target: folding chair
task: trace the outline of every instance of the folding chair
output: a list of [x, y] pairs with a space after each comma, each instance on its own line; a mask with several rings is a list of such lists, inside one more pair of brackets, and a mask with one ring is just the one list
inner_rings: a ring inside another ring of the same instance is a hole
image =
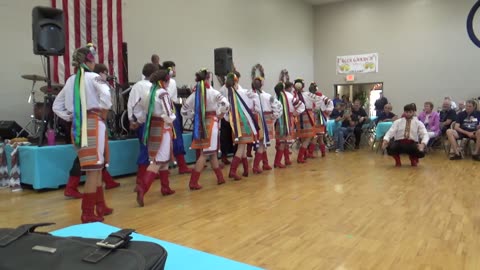
[[345, 138], [344, 148], [346, 149], [353, 150], [355, 147], [355, 136], [353, 131], [347, 134]]

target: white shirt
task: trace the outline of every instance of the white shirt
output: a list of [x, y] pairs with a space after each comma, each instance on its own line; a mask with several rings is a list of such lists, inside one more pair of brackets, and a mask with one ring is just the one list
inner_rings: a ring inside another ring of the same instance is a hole
[[[97, 73], [91, 72], [85, 72], [84, 76], [85, 80], [86, 108], [87, 110], [94, 109], [103, 109], [110, 110], [112, 103], [110, 92], [110, 88], [106, 82]], [[74, 75], [70, 76], [61, 91], [57, 96], [52, 106], [52, 110], [61, 118], [67, 121], [72, 121], [72, 114], [74, 110], [74, 87], [76, 75], [75, 73]]]
[[167, 90], [169, 94], [171, 100], [175, 103], [179, 103], [178, 100], [178, 94], [176, 81], [172, 78], [170, 78], [169, 85]]
[[289, 107], [289, 112], [299, 114], [305, 111], [305, 104], [296, 97], [291, 93], [287, 91], [285, 91], [286, 96], [288, 101]]
[[410, 128], [409, 137], [405, 139], [405, 132], [407, 119], [403, 117], [394, 121], [391, 127], [385, 135], [384, 138], [385, 141], [390, 141], [391, 138], [394, 138], [394, 140], [398, 140], [407, 139], [417, 142], [421, 141], [426, 146], [429, 140], [429, 136], [426, 129], [424, 124], [420, 121], [419, 121], [417, 117], [413, 117], [411, 121]]
[[305, 105], [306, 109], [310, 109], [310, 110], [314, 109], [318, 110], [322, 108], [322, 102], [324, 106], [324, 104], [319, 96], [316, 95], [306, 91], [301, 92], [301, 93], [305, 102]]
[[282, 114], [283, 107], [279, 100], [275, 98], [270, 94], [263, 91], [260, 95], [259, 93], [252, 90], [248, 90], [249, 95], [253, 95], [253, 99], [255, 111], [259, 111], [263, 109], [263, 112], [272, 112], [273, 114], [274, 119], [278, 119]]
[[130, 92], [129, 98], [127, 103], [128, 119], [133, 122], [134, 120], [134, 115], [137, 119], [141, 119], [145, 118], [145, 112], [142, 105], [140, 104], [142, 99], [148, 95], [153, 84], [148, 80], [143, 79], [134, 84]]
[[[226, 97], [224, 96], [218, 91], [212, 88], [208, 88], [206, 91], [206, 112], [216, 112], [217, 116], [224, 114], [229, 111], [229, 103]], [[194, 118], [195, 114], [195, 92], [190, 95], [182, 105], [181, 114], [187, 118]]]
[[[171, 101], [168, 91], [162, 88], [156, 89], [155, 98], [154, 110], [152, 114], [153, 116], [160, 117], [164, 120], [166, 124], [170, 124], [176, 119], [176, 115], [173, 110]], [[145, 102], [141, 102], [142, 109], [145, 111], [145, 116], [148, 111], [149, 101], [149, 92], [141, 99]], [[146, 117], [141, 118], [137, 118], [140, 123], [145, 123]]]

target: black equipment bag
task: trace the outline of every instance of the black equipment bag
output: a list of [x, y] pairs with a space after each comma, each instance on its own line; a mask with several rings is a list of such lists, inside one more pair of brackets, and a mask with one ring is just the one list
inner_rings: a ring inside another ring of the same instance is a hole
[[40, 223], [36, 224], [28, 224], [20, 226], [16, 229], [0, 229], [0, 270], [30, 270], [95, 270], [104, 269], [127, 270], [164, 270], [168, 252], [158, 244], [140, 241], [130, 241], [133, 229], [124, 229], [111, 234], [105, 239], [93, 239], [77, 237], [56, 237], [47, 233], [35, 232], [36, 227], [47, 226], [55, 223]]

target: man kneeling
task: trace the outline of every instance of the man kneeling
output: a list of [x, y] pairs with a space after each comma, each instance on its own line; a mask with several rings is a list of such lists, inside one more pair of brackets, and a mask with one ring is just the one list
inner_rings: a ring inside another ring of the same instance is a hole
[[[395, 166], [401, 166], [400, 154], [405, 153], [409, 155], [412, 166], [418, 166], [418, 158], [423, 158], [425, 155], [424, 149], [429, 140], [428, 134], [424, 124], [415, 117], [414, 118], [415, 108], [413, 104], [404, 105], [404, 117], [394, 121], [392, 126], [384, 137], [382, 148], [387, 150], [388, 155], [392, 156], [395, 160]], [[391, 138], [394, 138], [394, 141], [390, 143]]]

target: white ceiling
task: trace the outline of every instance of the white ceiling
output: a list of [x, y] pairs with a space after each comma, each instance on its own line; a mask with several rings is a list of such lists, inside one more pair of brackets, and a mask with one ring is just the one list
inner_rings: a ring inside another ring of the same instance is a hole
[[304, 0], [304, 1], [309, 3], [313, 5], [319, 5], [335, 2], [340, 2], [345, 0]]

